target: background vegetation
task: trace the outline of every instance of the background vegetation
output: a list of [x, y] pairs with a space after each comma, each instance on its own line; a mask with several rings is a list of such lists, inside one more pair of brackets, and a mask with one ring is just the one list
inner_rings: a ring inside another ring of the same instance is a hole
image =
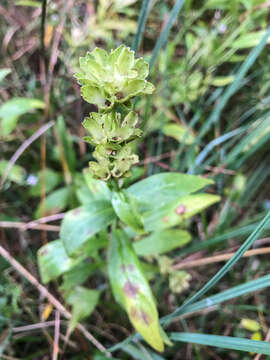
[[[2, 177], [0, 195], [0, 243], [11, 255], [1, 252], [0, 261], [0, 357], [6, 359], [106, 359], [85, 338], [93, 334], [107, 349], [131, 335], [132, 329], [125, 315], [114, 302], [103, 275], [95, 273], [95, 262], [90, 260], [85, 266], [86, 278], [82, 279], [79, 269], [77, 275], [86, 286], [103, 290], [97, 308], [84, 321], [85, 325], [66, 339], [67, 322], [60, 314], [44, 291], [21, 276], [16, 260], [36, 278], [40, 280], [37, 263], [37, 250], [43, 245], [58, 238], [59, 222], [65, 212], [82, 204], [88, 195], [83, 172], [92, 156], [92, 148], [81, 139], [85, 132], [80, 123], [93, 107], [81, 100], [79, 88], [73, 75], [78, 69], [78, 58], [98, 46], [108, 50], [124, 44], [133, 48], [150, 63], [151, 70], [149, 79], [156, 87], [154, 94], [136, 102], [136, 108], [139, 112], [144, 136], [138, 143], [139, 166], [135, 167], [130, 181], [168, 170], [201, 175], [215, 180], [216, 186], [207, 191], [219, 194], [222, 200], [186, 222], [185, 227], [192, 235], [191, 242], [162, 256], [148, 268], [153, 290], [158, 301], [160, 315], [165, 316], [173, 312], [218, 272], [227, 257], [219, 258], [220, 254], [234, 253], [270, 210], [269, 187], [270, 91], [269, 19], [269, 2], [260, 0], [154, 1], [117, 0], [85, 1], [81, 0], [53, 1], [5, 0], [0, 3], [1, 26], [0, 85], [0, 173]], [[220, 298], [208, 298], [169, 325], [168, 332], [190, 332], [270, 340], [269, 290], [254, 291], [269, 285], [269, 239], [270, 225], [268, 221], [248, 258], [241, 259], [207, 295], [222, 294]], [[255, 354], [192, 344], [183, 339], [170, 348], [162, 355], [156, 355], [138, 340], [120, 345], [112, 355], [119, 359], [258, 359]], [[64, 286], [72, 283], [73, 272], [63, 281], [55, 281], [46, 286], [52, 296], [74, 314], [85, 305], [75, 299], [63, 300]], [[186, 270], [185, 281], [176, 277], [176, 269]], [[54, 346], [58, 328], [59, 350]], [[233, 288], [247, 282], [247, 288]], [[206, 309], [208, 299], [214, 306]], [[234, 297], [233, 291], [246, 296]]]

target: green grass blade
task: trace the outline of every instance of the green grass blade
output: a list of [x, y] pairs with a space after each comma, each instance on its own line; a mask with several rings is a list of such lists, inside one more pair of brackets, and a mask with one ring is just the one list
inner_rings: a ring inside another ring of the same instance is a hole
[[258, 166], [256, 170], [254, 169], [249, 177], [246, 185], [244, 190], [241, 195], [238, 201], [238, 205], [241, 207], [247, 205], [250, 200], [256, 193], [260, 187], [263, 183], [267, 179], [270, 174], [269, 160], [265, 158], [265, 161], [261, 161], [261, 164]]
[[[266, 45], [268, 37], [270, 36], [270, 27], [269, 27], [259, 43], [249, 54], [244, 62], [240, 67], [236, 75], [234, 80], [226, 89], [217, 102], [211, 114], [207, 120], [202, 127], [194, 143], [189, 149], [194, 148], [208, 131], [214, 122], [215, 124], [219, 120], [220, 116], [228, 101], [239, 89], [243, 84], [243, 79], [246, 74], [250, 68], [255, 62], [257, 58]], [[194, 165], [192, 165], [189, 170], [189, 174], [194, 172]]]
[[246, 294], [255, 292], [264, 288], [270, 286], [270, 274], [269, 274], [254, 280], [250, 281], [246, 283], [236, 286], [212, 296], [206, 298], [200, 301], [194, 303], [190, 305], [185, 308], [181, 315], [201, 310], [211, 306], [213, 306], [232, 299]]
[[241, 164], [238, 164], [236, 168], [238, 168], [241, 166], [245, 159], [243, 159], [245, 154], [245, 148], [249, 146], [253, 153], [257, 148], [257, 141], [260, 148], [261, 145], [257, 139], [263, 140], [263, 143], [268, 140], [268, 138], [270, 135], [270, 121], [269, 117], [270, 113], [268, 112], [261, 117], [259, 121], [257, 120], [258, 124], [256, 127], [252, 127], [252, 131], [251, 131], [240, 141], [238, 143], [227, 156], [225, 161], [227, 165], [231, 165], [237, 159], [241, 158]]
[[[231, 230], [224, 233], [220, 235], [217, 235], [212, 238], [209, 239], [202, 242], [195, 243], [195, 244], [185, 248], [180, 251], [178, 255], [180, 256], [193, 253], [200, 250], [208, 248], [226, 240], [247, 235], [252, 231], [253, 231], [256, 226], [258, 226], [258, 222], [246, 225]], [[269, 224], [265, 226], [265, 230], [269, 230], [270, 228], [270, 224]]]
[[226, 275], [229, 270], [233, 267], [246, 251], [250, 248], [253, 243], [258, 237], [264, 228], [270, 220], [270, 210], [267, 214], [252, 233], [239, 249], [237, 251], [233, 257], [211, 278], [202, 288], [189, 299], [181, 306], [172, 313], [170, 315], [166, 316], [162, 319], [163, 323], [168, 324], [177, 316], [189, 305], [193, 303], [206, 293], [209, 290], [222, 278]]
[[137, 54], [139, 47], [142, 37], [147, 19], [149, 13], [151, 2], [151, 0], [144, 0], [140, 11], [138, 23], [137, 31], [132, 44], [132, 48]]
[[168, 21], [166, 25], [162, 31], [157, 41], [152, 54], [149, 64], [151, 69], [155, 62], [160, 50], [165, 43], [167, 42], [169, 34], [174, 22], [176, 19], [185, 1], [186, 0], [177, 0], [170, 14]]
[[247, 72], [254, 63], [261, 52], [264, 48], [267, 42], [267, 40], [270, 35], [270, 26], [266, 33], [263, 37], [258, 45], [253, 49], [239, 69], [238, 73], [237, 73], [233, 82], [227, 87], [210, 116], [208, 120], [202, 128], [200, 132], [200, 137], [204, 136], [209, 129], [212, 124], [218, 120], [222, 111], [231, 97], [239, 88], [240, 83], [243, 79]]
[[200, 152], [195, 161], [195, 166], [199, 166], [204, 160], [211, 151], [217, 146], [221, 144], [231, 138], [240, 134], [245, 131], [246, 131], [247, 127], [245, 126], [246, 127], [242, 126], [244, 127], [239, 127], [239, 128], [229, 132], [215, 139], [206, 145], [202, 151]]
[[191, 343], [217, 347], [227, 349], [237, 350], [249, 352], [253, 352], [262, 354], [266, 355], [270, 355], [270, 343], [263, 341], [257, 341], [235, 337], [223, 336], [219, 336], [206, 334], [186, 333], [173, 333], [170, 335], [170, 339], [176, 341]]

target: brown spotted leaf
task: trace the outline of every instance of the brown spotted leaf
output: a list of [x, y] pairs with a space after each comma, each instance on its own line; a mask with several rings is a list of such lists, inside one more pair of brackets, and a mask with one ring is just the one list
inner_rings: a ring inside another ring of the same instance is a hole
[[160, 331], [157, 308], [155, 302], [151, 289], [142, 270], [141, 265], [138, 259], [127, 235], [121, 230], [114, 230], [112, 237], [109, 259], [109, 274], [111, 285], [115, 298], [124, 308], [127, 312], [130, 320], [135, 329], [141, 334], [145, 341], [151, 345], [156, 350], [161, 352], [164, 350], [164, 346]]

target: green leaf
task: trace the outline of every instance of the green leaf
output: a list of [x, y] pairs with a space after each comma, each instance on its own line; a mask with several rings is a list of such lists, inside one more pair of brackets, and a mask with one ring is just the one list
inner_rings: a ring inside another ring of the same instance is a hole
[[135, 63], [133, 70], [135, 70], [138, 74], [138, 78], [140, 79], [144, 79], [148, 76], [149, 72], [149, 64], [144, 61], [143, 58], [140, 58], [136, 60]]
[[133, 67], [134, 63], [134, 51], [130, 50], [130, 48], [124, 47], [123, 47], [121, 52], [117, 60], [116, 65], [117, 70], [120, 75], [127, 75], [130, 69]]
[[38, 251], [38, 260], [39, 268], [41, 276], [43, 283], [47, 283], [73, 268], [82, 259], [75, 259], [68, 256], [61, 240], [55, 240], [41, 247]]
[[[266, 30], [260, 30], [262, 31], [252, 32], [246, 33], [240, 36], [239, 38], [232, 42], [231, 47], [234, 49], [242, 49], [251, 48], [257, 46], [265, 35], [266, 34]], [[270, 39], [268, 39], [267, 42], [268, 44], [270, 41]]]
[[71, 255], [77, 250], [90, 238], [94, 235], [101, 230], [105, 228], [112, 223], [116, 216], [111, 205], [109, 201], [101, 200], [97, 200], [99, 201], [94, 201], [87, 205], [85, 205], [69, 212], [65, 216], [61, 225], [60, 238], [62, 239], [67, 250], [67, 253]]
[[90, 191], [93, 196], [93, 199], [98, 200], [111, 200], [112, 194], [108, 186], [108, 183], [105, 182], [94, 178], [92, 174], [89, 169], [89, 168], [83, 170], [84, 177]]
[[177, 225], [181, 223], [185, 220], [191, 217], [217, 202], [220, 201], [220, 197], [216, 195], [206, 194], [196, 194], [192, 195], [188, 195], [180, 198], [174, 201], [169, 204], [159, 208], [158, 209], [154, 209], [143, 214], [143, 218], [146, 231], [152, 231], [158, 229], [162, 229], [170, 227]]
[[6, 136], [13, 131], [13, 130], [16, 126], [18, 118], [14, 116], [15, 117], [10, 116], [10, 117], [7, 116], [2, 119], [1, 128], [3, 137], [4, 136]]
[[67, 303], [72, 306], [72, 317], [70, 321], [69, 327], [69, 331], [73, 331], [81, 320], [85, 318], [91, 314], [94, 310], [98, 303], [100, 292], [96, 290], [92, 290], [79, 286], [78, 286], [70, 292], [66, 298]]
[[180, 142], [182, 142], [188, 145], [193, 143], [194, 141], [194, 135], [187, 129], [183, 126], [179, 124], [168, 124], [163, 127], [163, 133], [167, 136], [169, 136], [175, 139]]
[[141, 216], [138, 211], [138, 207], [135, 198], [124, 191], [114, 192], [112, 198], [112, 204], [115, 211], [119, 218], [127, 225], [136, 232], [140, 233], [144, 233], [144, 229], [143, 222]]
[[176, 199], [195, 192], [208, 185], [213, 184], [213, 180], [204, 178], [199, 176], [189, 175], [178, 173], [166, 172], [168, 173], [161, 173], [151, 176], [132, 185], [127, 190], [127, 192], [134, 196], [139, 203], [140, 211], [145, 211], [153, 209], [158, 209]]
[[16, 6], [22, 6], [37, 7], [41, 7], [41, 3], [40, 1], [26, 0], [17, 0], [16, 2]]
[[154, 349], [160, 352], [164, 350], [164, 345], [161, 337], [158, 319], [158, 314], [153, 296], [149, 285], [141, 268], [141, 265], [127, 236], [122, 230], [116, 230], [113, 232], [109, 259], [109, 275], [112, 289], [116, 299], [125, 309], [133, 326]]
[[90, 263], [86, 257], [86, 260], [79, 263], [69, 271], [65, 272], [63, 276], [63, 283], [62, 283], [60, 288], [62, 292], [66, 292], [66, 293], [70, 291], [75, 287], [84, 283], [90, 275], [91, 275], [99, 268], [103, 265], [103, 264], [96, 262], [97, 261]]
[[81, 89], [81, 93], [84, 100], [91, 104], [94, 104], [98, 106], [103, 106], [105, 102], [105, 98], [104, 98], [103, 94], [99, 88], [88, 85], [84, 85]]
[[261, 327], [260, 323], [254, 320], [247, 318], [242, 318], [241, 321], [240, 325], [247, 330], [252, 331], [250, 332], [255, 332], [259, 331]]
[[227, 85], [234, 81], [234, 76], [218, 76], [220, 77], [216, 77], [211, 81], [211, 85], [218, 87], [222, 87]]
[[190, 242], [191, 238], [190, 234], [187, 231], [175, 229], [169, 229], [167, 230], [163, 230], [158, 232], [154, 232], [149, 236], [146, 237], [139, 241], [134, 242], [133, 245], [136, 253], [141, 256], [156, 255], [162, 254], [183, 246]]
[[268, 355], [270, 355], [270, 343], [263, 341], [257, 341], [246, 339], [234, 337], [224, 336], [219, 336], [206, 334], [186, 333], [171, 333], [170, 339], [177, 341], [185, 342], [217, 347], [225, 349], [240, 350], [240, 351], [253, 352]]
[[66, 186], [65, 188], [61, 188], [56, 190], [49, 194], [46, 198], [44, 209], [42, 207], [42, 203], [40, 203], [37, 209], [34, 214], [35, 218], [39, 218], [42, 216], [48, 215], [49, 214], [53, 214], [59, 212], [63, 210], [67, 207], [69, 196], [69, 190]]
[[[15, 164], [12, 167], [8, 174], [7, 178], [11, 181], [12, 181], [18, 184], [23, 184], [24, 182], [24, 178], [26, 173], [23, 167], [20, 166]], [[1, 160], [0, 163], [0, 174], [1, 176], [4, 175], [6, 168], [9, 162], [5, 160]]]
[[124, 87], [123, 86], [122, 91], [124, 96], [123, 101], [126, 101], [128, 96], [128, 98], [129, 98], [134, 96], [138, 94], [143, 91], [147, 83], [145, 80], [136, 79], [134, 80], [128, 81]]
[[123, 179], [123, 187], [125, 188], [127, 187], [143, 176], [145, 172], [145, 169], [142, 167], [136, 166], [132, 166], [130, 170], [130, 176], [126, 178]]
[[4, 78], [11, 72], [11, 69], [5, 68], [1, 69], [0, 70], [0, 84]]
[[34, 109], [42, 109], [46, 106], [43, 101], [37, 99], [17, 98], [13, 98], [0, 106], [0, 118], [2, 118], [2, 135], [5, 136], [7, 135], [15, 128], [18, 118], [22, 115]]
[[107, 52], [103, 49], [99, 48], [95, 48], [92, 53], [97, 63], [101, 65], [102, 66], [106, 66], [108, 62], [108, 56]]

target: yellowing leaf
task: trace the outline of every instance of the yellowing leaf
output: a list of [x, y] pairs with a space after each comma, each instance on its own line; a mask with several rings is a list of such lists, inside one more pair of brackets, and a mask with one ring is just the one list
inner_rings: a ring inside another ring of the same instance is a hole
[[212, 85], [218, 87], [220, 87], [225, 86], [233, 82], [235, 77], [233, 76], [218, 76], [220, 77], [215, 77], [211, 82]]
[[251, 319], [245, 318], [244, 317], [241, 321], [241, 326], [247, 330], [254, 332], [256, 332], [260, 330], [260, 324], [256, 321]]
[[154, 298], [152, 292], [143, 272], [142, 268], [128, 237], [122, 230], [115, 230], [112, 236], [112, 240], [109, 258], [109, 275], [112, 288], [115, 298], [124, 308], [127, 312], [130, 320], [135, 329], [140, 333], [147, 343], [160, 352], [164, 351], [164, 346], [160, 330], [157, 310]]
[[181, 143], [183, 142], [188, 145], [192, 144], [194, 142], [195, 138], [193, 134], [192, 134], [190, 130], [179, 124], [169, 123], [170, 124], [166, 124], [163, 128], [163, 131], [165, 135], [171, 137], [175, 139]]
[[257, 341], [261, 341], [262, 340], [262, 336], [260, 332], [258, 331], [254, 333], [253, 333], [251, 337], [251, 339]]
[[50, 303], [46, 305], [42, 314], [42, 320], [45, 321], [48, 319], [53, 309], [53, 307], [51, 303]]

